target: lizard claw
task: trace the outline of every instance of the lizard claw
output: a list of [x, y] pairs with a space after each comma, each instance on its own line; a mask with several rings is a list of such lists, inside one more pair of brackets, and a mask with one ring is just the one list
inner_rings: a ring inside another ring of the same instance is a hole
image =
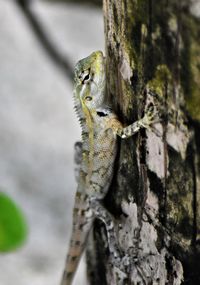
[[141, 123], [144, 128], [150, 129], [150, 125], [151, 125], [159, 121], [158, 117], [158, 113], [156, 108], [155, 107], [151, 102], [147, 107], [145, 113], [144, 117], [143, 118]]

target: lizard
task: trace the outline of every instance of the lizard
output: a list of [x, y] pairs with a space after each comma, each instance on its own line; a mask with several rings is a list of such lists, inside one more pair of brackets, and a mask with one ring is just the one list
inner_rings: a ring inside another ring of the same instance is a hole
[[112, 109], [105, 101], [105, 96], [106, 75], [105, 68], [106, 60], [101, 51], [97, 51], [76, 63], [74, 75], [74, 107], [79, 119], [82, 131], [81, 157], [82, 157], [79, 171], [78, 184], [73, 211], [73, 224], [71, 238], [63, 275], [61, 285], [71, 285], [82, 254], [86, 245], [88, 236], [95, 218], [101, 219], [105, 224], [108, 237], [109, 250], [113, 254], [116, 264], [120, 264], [120, 251], [115, 240], [114, 226], [111, 215], [103, 206], [102, 202], [110, 186], [113, 176], [114, 163], [117, 152], [117, 135], [123, 139], [127, 138], [135, 134], [142, 128], [149, 128], [154, 121], [155, 117], [155, 108], [151, 105], [146, 109], [143, 117], [135, 122], [128, 126], [124, 127]]

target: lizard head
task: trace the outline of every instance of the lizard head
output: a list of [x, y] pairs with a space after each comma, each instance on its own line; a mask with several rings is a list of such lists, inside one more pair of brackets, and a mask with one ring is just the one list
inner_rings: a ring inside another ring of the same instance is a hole
[[75, 102], [75, 106], [78, 110], [76, 111], [80, 112], [80, 107], [85, 114], [85, 110], [95, 110], [102, 105], [104, 100], [105, 86], [105, 60], [101, 51], [96, 51], [87, 57], [81, 60], [76, 64], [75, 69], [74, 90]]

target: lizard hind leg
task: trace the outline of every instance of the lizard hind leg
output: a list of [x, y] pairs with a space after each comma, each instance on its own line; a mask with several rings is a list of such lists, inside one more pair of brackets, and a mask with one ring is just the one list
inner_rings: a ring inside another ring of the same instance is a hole
[[125, 264], [124, 266], [123, 259], [124, 255], [118, 244], [117, 239], [114, 223], [114, 220], [112, 216], [109, 212], [101, 203], [101, 202], [93, 197], [90, 201], [90, 206], [94, 213], [95, 218], [100, 219], [105, 225], [107, 234], [109, 250], [111, 258], [112, 265], [113, 265], [123, 272], [126, 271], [125, 268]]

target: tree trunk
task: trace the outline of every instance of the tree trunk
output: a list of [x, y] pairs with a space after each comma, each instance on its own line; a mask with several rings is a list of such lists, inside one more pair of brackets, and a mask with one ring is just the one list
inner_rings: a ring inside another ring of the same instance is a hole
[[159, 111], [160, 121], [153, 126], [153, 130], [143, 130], [133, 137], [123, 141], [119, 139], [119, 151], [115, 167], [115, 173], [110, 191], [105, 199], [105, 206], [114, 215], [118, 241], [122, 250], [128, 257], [129, 263], [123, 272], [111, 265], [112, 261], [109, 252], [105, 227], [100, 221], [96, 221], [94, 227], [93, 242], [88, 251], [88, 273], [90, 284], [100, 285], [107, 284], [200, 284], [200, 248], [199, 244], [200, 200], [199, 190], [200, 186], [200, 129], [198, 121], [200, 117], [199, 96], [200, 85], [198, 81], [200, 73], [200, 45], [199, 41], [200, 29], [199, 20], [194, 18], [190, 12], [190, 1], [164, 0], [160, 1], [146, 0], [104, 0], [104, 9], [107, 65], [107, 97], [122, 122], [127, 125], [142, 117], [146, 107], [151, 101]]

